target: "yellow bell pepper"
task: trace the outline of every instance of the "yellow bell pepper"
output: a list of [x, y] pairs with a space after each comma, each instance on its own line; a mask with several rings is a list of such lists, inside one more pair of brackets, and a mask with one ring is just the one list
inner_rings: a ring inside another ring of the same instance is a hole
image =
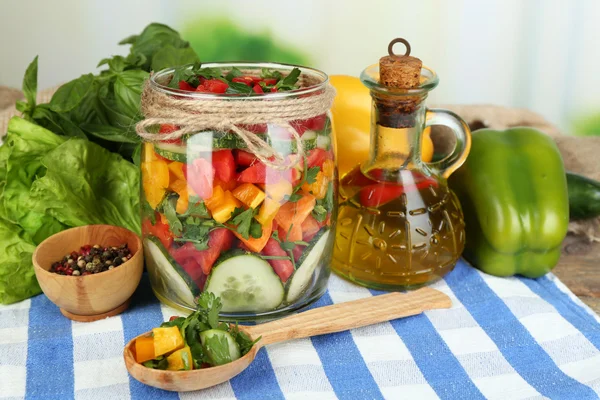
[[190, 347], [186, 346], [181, 349], [176, 351], [168, 356], [167, 359], [168, 364], [167, 369], [168, 370], [178, 371], [183, 370], [189, 370], [193, 369], [193, 361], [191, 353]]
[[260, 205], [265, 198], [265, 193], [256, 186], [251, 183], [244, 183], [235, 188], [232, 192], [233, 196], [246, 205], [247, 207], [256, 208]]
[[176, 192], [179, 196], [176, 206], [176, 213], [183, 214], [187, 211], [189, 203], [189, 196], [187, 182], [184, 180], [177, 180], [170, 183], [169, 187], [172, 191]]
[[185, 345], [183, 338], [177, 325], [172, 327], [156, 328], [152, 329], [154, 346], [154, 356], [157, 357], [174, 351], [183, 348]]
[[141, 163], [142, 183], [145, 197], [151, 207], [155, 209], [163, 198], [169, 185], [169, 169], [167, 164], [164, 160], [157, 160]]
[[268, 197], [264, 201], [258, 213], [255, 218], [263, 227], [267, 226], [271, 226], [273, 220], [278, 211], [281, 206], [279, 202]]
[[185, 177], [183, 171], [183, 163], [175, 161], [174, 161], [170, 163], [169, 163], [168, 167], [171, 174], [171, 180], [184, 180], [185, 182]]
[[234, 197], [230, 191], [225, 191], [223, 194], [222, 201], [215, 207], [210, 211], [214, 220], [220, 223], [223, 223], [229, 220], [233, 211], [237, 208], [243, 205]]
[[317, 174], [314, 182], [310, 184], [305, 182], [302, 186], [302, 190], [307, 193], [310, 193], [315, 196], [316, 199], [321, 199], [325, 198], [328, 188], [329, 184], [329, 180], [325, 175], [324, 171], [319, 171]]
[[[371, 99], [369, 89], [362, 84], [359, 78], [342, 75], [329, 76], [331, 84], [336, 88], [337, 92], [332, 108], [334, 135], [336, 139], [337, 157], [339, 176], [342, 176], [356, 166], [359, 162], [366, 161], [369, 155], [370, 133]], [[421, 155], [423, 162], [431, 162], [433, 155], [433, 143], [430, 136], [430, 129], [428, 128], [423, 132]], [[405, 146], [408, 153], [408, 143], [399, 139], [398, 146]], [[402, 147], [399, 147], [400, 152]]]

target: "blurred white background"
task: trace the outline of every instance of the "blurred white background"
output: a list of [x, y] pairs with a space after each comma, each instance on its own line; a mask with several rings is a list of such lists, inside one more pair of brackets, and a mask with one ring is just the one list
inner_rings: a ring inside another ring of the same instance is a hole
[[[187, 40], [186, 32], [200, 32], [207, 20], [226, 18], [248, 31], [269, 35], [279, 44], [292, 47], [308, 57], [312, 65], [331, 74], [346, 74], [358, 76], [364, 67], [375, 62], [386, 53], [387, 44], [392, 38], [400, 36], [410, 41], [414, 54], [439, 73], [441, 83], [431, 96], [431, 103], [484, 103], [528, 108], [539, 113], [569, 134], [573, 120], [589, 113], [600, 112], [600, 0], [450, 0], [367, 0], [237, 1], [233, 0], [207, 1], [181, 0], [57, 0], [53, 1], [1, 0], [2, 22], [0, 26], [0, 85], [20, 87], [23, 73], [28, 63], [38, 54], [40, 89], [52, 86], [92, 71], [101, 58], [114, 54], [126, 54], [129, 48], [116, 45], [123, 38], [140, 31], [152, 21], [165, 23], [180, 31]], [[207, 40], [220, 41], [218, 34]]]

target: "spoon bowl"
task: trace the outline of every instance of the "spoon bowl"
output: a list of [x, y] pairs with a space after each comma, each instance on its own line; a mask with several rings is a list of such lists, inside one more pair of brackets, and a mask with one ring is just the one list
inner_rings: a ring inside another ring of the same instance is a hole
[[[300, 338], [304, 338], [361, 327], [412, 315], [417, 315], [426, 310], [448, 308], [452, 305], [450, 298], [439, 291], [429, 288], [423, 288], [413, 292], [405, 293], [391, 293], [314, 309], [278, 320], [255, 326], [238, 326], [253, 340], [261, 338], [246, 355], [230, 363], [214, 367], [185, 371], [170, 371], [147, 368], [135, 361], [135, 337], [126, 345], [124, 351], [125, 364], [132, 377], [145, 384], [165, 390], [182, 392], [204, 389], [224, 382], [236, 376], [249, 366], [260, 349], [269, 344]], [[145, 333], [137, 337], [149, 335]]]

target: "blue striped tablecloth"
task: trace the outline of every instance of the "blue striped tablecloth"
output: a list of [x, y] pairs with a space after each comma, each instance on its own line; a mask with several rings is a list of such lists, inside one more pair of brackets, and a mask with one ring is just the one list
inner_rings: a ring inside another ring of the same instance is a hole
[[[53, 399], [311, 399], [478, 399], [482, 398], [499, 399], [596, 399], [600, 393], [600, 320], [552, 275], [535, 280], [512, 278], [497, 278], [480, 273], [461, 261], [451, 275], [432, 286], [450, 295], [454, 304], [450, 310], [432, 310], [425, 314], [340, 333], [268, 346], [261, 351], [250, 368], [229, 382], [204, 391], [187, 393], [166, 392], [141, 384], [128, 375], [122, 357], [123, 346], [131, 338], [156, 326], [173, 314], [172, 310], [160, 305], [150, 292], [148, 281], [144, 278], [129, 310], [119, 316], [88, 324], [72, 322], [61, 316], [57, 308], [42, 295], [14, 305], [0, 307], [0, 398]], [[379, 294], [332, 276], [327, 294], [320, 299], [315, 307]]]

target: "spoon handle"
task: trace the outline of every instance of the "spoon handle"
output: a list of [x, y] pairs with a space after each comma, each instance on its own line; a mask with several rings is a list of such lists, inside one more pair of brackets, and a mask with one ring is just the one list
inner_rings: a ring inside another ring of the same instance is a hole
[[427, 310], [443, 308], [448, 308], [452, 305], [450, 298], [441, 292], [431, 288], [423, 288], [409, 293], [391, 293], [314, 309], [275, 321], [250, 327], [247, 330], [253, 338], [262, 337], [258, 343], [260, 347], [273, 343], [337, 332], [418, 314]]

